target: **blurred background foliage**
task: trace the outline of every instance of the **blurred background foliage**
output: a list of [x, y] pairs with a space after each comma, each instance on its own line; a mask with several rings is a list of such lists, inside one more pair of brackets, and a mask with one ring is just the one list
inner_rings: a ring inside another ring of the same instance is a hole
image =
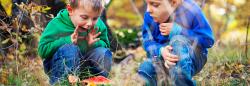
[[[40, 36], [48, 22], [50, 20], [55, 16], [59, 10], [64, 8], [68, 0], [0, 0], [0, 85], [48, 85], [48, 78], [44, 73], [41, 59], [37, 56], [37, 45]], [[250, 52], [247, 47], [250, 43], [246, 41], [250, 39], [247, 34], [249, 22], [250, 22], [250, 0], [195, 0], [201, 7], [212, 27], [216, 40], [214, 47], [209, 50], [208, 62], [200, 73], [194, 77], [198, 85], [242, 85], [244, 86], [249, 85], [250, 79], [250, 61], [248, 56]], [[109, 41], [114, 42], [114, 58], [119, 58], [117, 62], [113, 66], [111, 73], [111, 80], [113, 80], [115, 85], [129, 86], [133, 85], [135, 86], [142, 85], [142, 82], [138, 81], [136, 70], [141, 61], [145, 59], [146, 55], [141, 45], [141, 34], [140, 27], [143, 22], [143, 15], [146, 8], [146, 4], [144, 0], [106, 0], [107, 2], [105, 15], [103, 17], [109, 27], [111, 40]], [[119, 83], [122, 79], [125, 82]], [[122, 48], [117, 48], [119, 46]]]

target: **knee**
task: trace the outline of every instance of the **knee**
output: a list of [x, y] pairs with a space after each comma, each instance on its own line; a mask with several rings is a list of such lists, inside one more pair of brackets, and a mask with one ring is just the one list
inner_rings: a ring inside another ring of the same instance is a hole
[[53, 59], [61, 59], [65, 58], [66, 59], [79, 58], [80, 56], [80, 50], [78, 46], [73, 44], [66, 44], [62, 46], [61, 46], [54, 55], [53, 57], [57, 57]]
[[180, 44], [184, 45], [182, 44], [188, 45], [186, 44], [191, 45], [191, 41], [186, 37], [182, 35], [177, 35], [173, 36], [170, 40], [170, 45]]
[[105, 59], [107, 59], [111, 61], [112, 59], [112, 55], [111, 51], [107, 48], [101, 47], [97, 47], [99, 48], [95, 48], [95, 49], [91, 51], [93, 53], [89, 56], [94, 57], [92, 56], [97, 57], [99, 58], [102, 57]]
[[184, 36], [182, 35], [177, 35], [175, 36], [171, 39], [169, 44], [173, 47], [173, 49], [172, 53], [179, 56], [181, 58], [179, 59], [189, 58], [189, 59], [194, 56], [193, 47], [191, 45], [191, 41]]
[[140, 65], [138, 69], [138, 74], [143, 77], [146, 78], [154, 78], [154, 77], [156, 74], [155, 69], [152, 63], [152, 61], [148, 60], [147, 60], [142, 63]]

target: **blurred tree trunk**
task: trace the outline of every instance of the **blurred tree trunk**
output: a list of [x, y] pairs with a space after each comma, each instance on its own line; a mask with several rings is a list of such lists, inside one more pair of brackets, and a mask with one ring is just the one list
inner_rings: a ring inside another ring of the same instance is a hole
[[102, 20], [105, 24], [107, 28], [108, 34], [108, 38], [110, 42], [110, 47], [112, 52], [116, 52], [116, 50], [121, 50], [122, 48], [120, 44], [118, 42], [117, 38], [113, 35], [112, 31], [109, 26], [107, 22], [107, 18], [106, 13], [107, 15], [106, 10], [107, 9], [104, 9], [101, 15], [101, 18]]
[[112, 32], [112, 31], [107, 22], [107, 11], [110, 5], [113, 1], [113, 0], [108, 1], [110, 2], [105, 2], [105, 8], [102, 13], [100, 18], [102, 19], [102, 20], [105, 24], [107, 28], [108, 34], [108, 38], [110, 42], [110, 48], [112, 52], [116, 52], [117, 50], [121, 50], [122, 49], [121, 44], [119, 44], [117, 39]]
[[245, 47], [245, 54], [247, 60], [248, 58], [248, 38], [249, 32], [248, 34], [249, 29], [250, 19], [250, 17], [248, 17], [247, 27], [246, 30], [246, 34]]
[[48, 6], [51, 7], [51, 10], [48, 11], [48, 14], [54, 14], [52, 15], [56, 16], [58, 12], [62, 9], [65, 9], [66, 5], [66, 3], [61, 0], [46, 0]]

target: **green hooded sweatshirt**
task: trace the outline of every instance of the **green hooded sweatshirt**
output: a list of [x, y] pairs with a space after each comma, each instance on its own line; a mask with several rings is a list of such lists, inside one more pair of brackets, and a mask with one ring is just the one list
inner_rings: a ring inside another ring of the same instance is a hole
[[[71, 34], [73, 34], [75, 27], [72, 22], [66, 9], [63, 9], [58, 13], [56, 17], [51, 20], [48, 24], [41, 36], [38, 47], [38, 53], [43, 60], [47, 58], [48, 58], [52, 57], [57, 50], [62, 46], [66, 44], [72, 44], [71, 39]], [[79, 40], [78, 45], [82, 53], [84, 53], [91, 49], [98, 47], [102, 47], [109, 48], [110, 46], [110, 45], [107, 34], [107, 29], [105, 25], [101, 19], [99, 17], [95, 26], [96, 27], [98, 28], [97, 33], [101, 31], [101, 35], [97, 38], [100, 38], [100, 40], [94, 43], [92, 46], [88, 47], [88, 45], [86, 40], [80, 41]], [[79, 34], [79, 35], [86, 36], [88, 31], [87, 32]]]

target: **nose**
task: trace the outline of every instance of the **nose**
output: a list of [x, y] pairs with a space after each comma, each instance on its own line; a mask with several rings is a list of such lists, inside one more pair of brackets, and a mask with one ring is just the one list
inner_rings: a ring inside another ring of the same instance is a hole
[[86, 24], [84, 28], [88, 29], [93, 26], [93, 21], [90, 19], [89, 19]]
[[152, 13], [152, 9], [148, 4], [147, 8], [147, 12]]

